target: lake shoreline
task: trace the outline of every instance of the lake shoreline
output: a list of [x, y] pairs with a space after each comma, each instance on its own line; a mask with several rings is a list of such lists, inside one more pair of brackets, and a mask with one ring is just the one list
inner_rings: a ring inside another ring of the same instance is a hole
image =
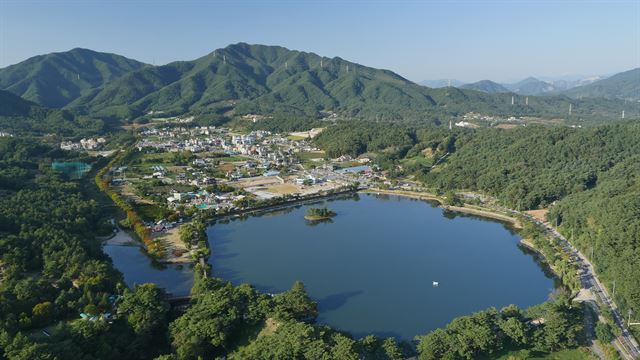
[[504, 214], [498, 213], [489, 209], [477, 209], [468, 207], [458, 206], [446, 205], [443, 198], [435, 194], [402, 190], [389, 190], [379, 189], [370, 189], [359, 191], [365, 193], [392, 195], [400, 196], [417, 199], [437, 202], [439, 207], [445, 210], [469, 214], [485, 218], [507, 222], [517, 229], [522, 229], [522, 225], [518, 219]]

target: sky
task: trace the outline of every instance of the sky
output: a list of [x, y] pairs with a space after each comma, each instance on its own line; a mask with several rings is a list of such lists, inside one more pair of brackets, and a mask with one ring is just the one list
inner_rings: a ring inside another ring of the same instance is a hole
[[640, 67], [640, 0], [614, 1], [517, 1], [355, 1], [244, 1], [164, 0], [154, 1], [132, 0], [107, 1], [87, 0], [0, 0], [0, 68], [14, 64], [36, 55], [69, 50], [76, 47], [115, 53], [141, 61], [158, 65], [178, 60], [191, 60], [233, 43], [277, 45], [330, 57], [336, 56], [368, 66], [392, 70], [413, 81], [453, 78], [468, 82], [486, 79], [509, 83], [529, 76], [558, 77], [570, 75], [605, 75]]

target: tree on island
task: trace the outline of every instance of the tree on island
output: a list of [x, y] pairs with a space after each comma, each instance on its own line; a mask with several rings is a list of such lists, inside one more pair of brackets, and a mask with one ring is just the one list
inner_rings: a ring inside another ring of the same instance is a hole
[[335, 212], [325, 207], [321, 208], [309, 208], [305, 216], [305, 219], [310, 220], [321, 220], [328, 219], [335, 216], [336, 214]]

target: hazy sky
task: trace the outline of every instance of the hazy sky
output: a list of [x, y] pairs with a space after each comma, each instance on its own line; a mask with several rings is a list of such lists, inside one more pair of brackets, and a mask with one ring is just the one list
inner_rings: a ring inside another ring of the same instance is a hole
[[466, 81], [485, 79], [509, 81], [529, 76], [556, 76], [574, 74], [607, 74], [640, 67], [640, 1], [308, 1], [102, 1], [72, 0], [60, 1], [0, 0], [0, 67], [16, 63], [35, 55], [81, 47], [119, 54], [149, 63], [162, 64], [176, 60], [191, 60], [231, 43], [242, 42], [278, 45], [331, 57], [337, 56], [369, 66], [390, 69], [412, 80], [455, 78]]

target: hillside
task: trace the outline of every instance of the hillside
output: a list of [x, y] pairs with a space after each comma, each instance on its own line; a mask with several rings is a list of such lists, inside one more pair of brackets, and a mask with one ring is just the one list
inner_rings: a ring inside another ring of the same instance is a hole
[[391, 71], [371, 68], [336, 57], [328, 58], [311, 53], [296, 51], [277, 46], [253, 45], [238, 43], [191, 61], [179, 61], [160, 66], [149, 66], [115, 55], [97, 53], [89, 50], [75, 49], [69, 52], [39, 56], [1, 70], [0, 77], [13, 93], [24, 94], [23, 98], [53, 107], [67, 104], [65, 108], [76, 113], [120, 122], [129, 121], [150, 113], [165, 116], [191, 113], [221, 117], [254, 113], [280, 115], [296, 118], [321, 118], [327, 110], [346, 118], [399, 121], [414, 121], [440, 123], [447, 118], [472, 111], [499, 116], [538, 116], [550, 118], [566, 117], [570, 102], [573, 107], [572, 116], [576, 119], [602, 119], [618, 117], [623, 106], [629, 119], [638, 116], [640, 106], [629, 107], [619, 100], [573, 100], [563, 95], [531, 98], [528, 103], [516, 97], [514, 106], [509, 94], [494, 94], [451, 87], [434, 89], [418, 85]]
[[[68, 106], [81, 112], [108, 118], [133, 119], [151, 112], [166, 115], [178, 115], [186, 112], [228, 114], [231, 109], [235, 115], [254, 113], [271, 114], [286, 114], [301, 117], [321, 117], [321, 110], [333, 111], [345, 117], [375, 120], [406, 120], [438, 122], [443, 117], [459, 115], [471, 111], [503, 116], [520, 115], [555, 117], [567, 115], [568, 103], [573, 102], [573, 114], [584, 118], [617, 116], [622, 105], [615, 101], [575, 101], [563, 96], [530, 99], [527, 107], [519, 100], [515, 106], [511, 106], [511, 96], [504, 94], [490, 94], [450, 87], [435, 89], [420, 86], [390, 71], [371, 68], [339, 58], [326, 58], [315, 54], [291, 50], [277, 46], [253, 45], [239, 43], [220, 49], [193, 61], [180, 61], [157, 67], [147, 67], [130, 73], [110, 82], [73, 102]], [[636, 108], [627, 111], [630, 117], [639, 112]]]
[[205, 110], [214, 111], [232, 106], [243, 112], [286, 112], [308, 114], [315, 114], [320, 110], [346, 109], [357, 113], [364, 109], [384, 111], [392, 111], [401, 107], [406, 111], [427, 112], [435, 105], [423, 88], [390, 71], [373, 69], [338, 58], [325, 58], [312, 53], [298, 52], [275, 46], [251, 45], [240, 43], [220, 49], [193, 61], [175, 62], [163, 66], [141, 69], [107, 84], [98, 90], [75, 101], [71, 106], [105, 115], [136, 116], [152, 111], [162, 111], [166, 113], [181, 113], [191, 110]]
[[513, 84], [505, 84], [504, 86], [511, 91], [521, 95], [540, 95], [552, 92], [556, 90], [554, 86], [548, 82], [542, 81], [533, 77], [530, 77]]
[[584, 97], [593, 98], [599, 97], [611, 99], [619, 99], [640, 100], [640, 68], [636, 68], [628, 71], [622, 72], [605, 79], [597, 81], [587, 85], [576, 87], [565, 92], [566, 95], [576, 98]]
[[30, 134], [39, 133], [37, 134], [51, 133], [66, 136], [94, 135], [102, 131], [104, 125], [101, 120], [84, 117], [78, 117], [66, 110], [54, 109], [46, 108], [32, 102], [24, 99], [8, 91], [0, 90], [0, 132], [7, 132], [14, 135]]
[[506, 93], [510, 92], [510, 90], [499, 84], [495, 82], [488, 80], [482, 80], [477, 82], [463, 85], [460, 88], [480, 91], [488, 93]]
[[114, 54], [96, 52], [91, 50], [77, 48], [70, 51], [37, 56], [31, 58], [17, 64], [0, 69], [0, 89], [4, 89], [44, 106], [60, 108], [91, 90], [119, 77], [131, 71], [141, 69], [146, 64]]

